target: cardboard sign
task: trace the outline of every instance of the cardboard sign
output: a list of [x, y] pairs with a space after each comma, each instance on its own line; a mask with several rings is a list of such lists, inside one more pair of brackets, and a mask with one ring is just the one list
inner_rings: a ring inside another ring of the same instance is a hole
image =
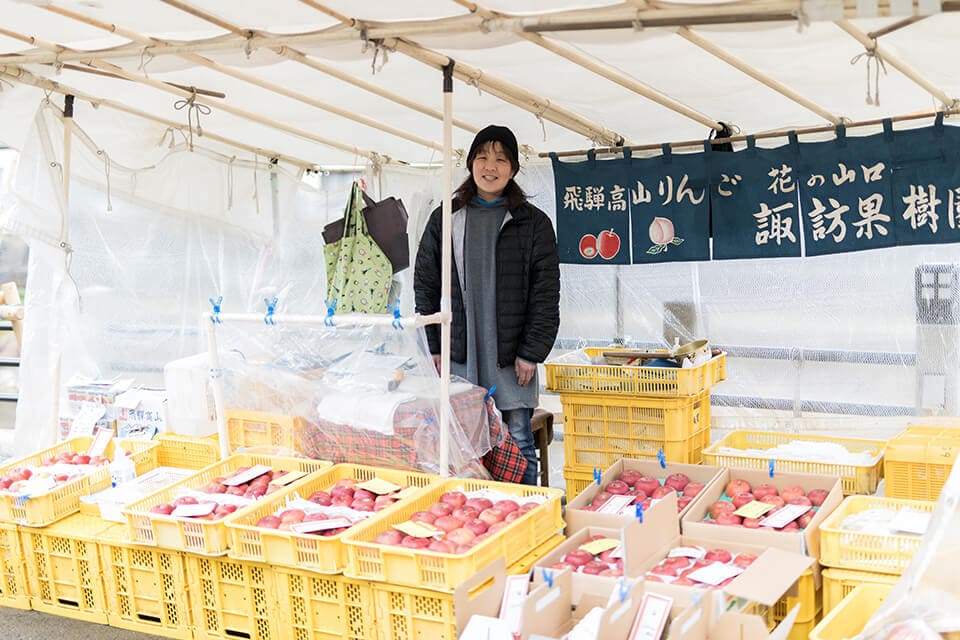
[[613, 495], [597, 509], [598, 513], [620, 514], [621, 510], [630, 505], [630, 507], [637, 496], [625, 495]]
[[741, 506], [740, 508], [734, 511], [734, 515], [746, 518], [756, 519], [761, 517], [768, 512], [776, 507], [776, 505], [762, 502], [754, 500]]
[[715, 562], [690, 573], [688, 577], [692, 580], [716, 586], [728, 579], [739, 575], [745, 571], [745, 568], [739, 567], [733, 565]]
[[507, 576], [500, 611], [499, 617], [506, 622], [508, 629], [510, 633], [519, 633], [523, 608], [529, 589], [529, 576], [525, 574]]
[[392, 497], [400, 500], [408, 497], [419, 491], [422, 487], [411, 486], [402, 489], [394, 495]]
[[388, 481], [376, 477], [356, 485], [359, 488], [364, 489], [378, 495], [383, 495], [390, 494], [402, 489], [402, 487]]
[[680, 546], [670, 550], [666, 557], [684, 557], [698, 560], [705, 556], [706, 552], [703, 548], [687, 546]]
[[217, 504], [212, 502], [207, 503], [178, 505], [170, 515], [176, 517], [196, 517], [208, 515], [216, 509]]
[[758, 523], [762, 526], [777, 528], [781, 528], [786, 525], [795, 520], [812, 508], [810, 505], [786, 505], [778, 510], [776, 513], [763, 519]]
[[673, 599], [666, 596], [647, 592], [643, 597], [638, 614], [628, 640], [660, 640], [667, 621], [670, 615]]
[[[113, 432], [108, 430], [101, 430], [96, 433], [87, 453], [91, 457], [98, 456], [102, 456], [108, 444], [113, 437]], [[114, 456], [121, 455], [125, 455], [118, 445], [114, 447]]]
[[432, 526], [423, 522], [416, 522], [409, 521], [393, 525], [393, 528], [413, 537], [420, 538], [425, 538], [434, 537], [443, 533], [443, 530]]
[[308, 475], [308, 472], [300, 471], [288, 471], [288, 472], [279, 477], [272, 480], [269, 484], [276, 487], [281, 487], [286, 486]]
[[85, 403], [73, 419], [69, 437], [88, 436], [93, 435], [94, 429], [97, 423], [106, 412], [106, 408], [103, 404]]
[[291, 526], [290, 530], [295, 533], [311, 533], [333, 529], [350, 527], [354, 523], [346, 518], [330, 518], [332, 519], [297, 523]]
[[249, 482], [271, 471], [273, 469], [269, 466], [263, 465], [256, 465], [245, 471], [236, 474], [226, 479], [221, 483], [227, 486], [238, 486]]
[[611, 538], [603, 538], [592, 541], [580, 546], [579, 548], [588, 552], [595, 556], [605, 551], [619, 547], [621, 544], [620, 540]]

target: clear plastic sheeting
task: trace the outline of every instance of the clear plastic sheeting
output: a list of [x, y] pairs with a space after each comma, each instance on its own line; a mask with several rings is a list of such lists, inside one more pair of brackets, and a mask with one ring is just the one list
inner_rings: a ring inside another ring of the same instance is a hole
[[903, 575], [881, 607], [866, 625], [859, 638], [866, 640], [939, 640], [946, 638], [954, 640], [960, 635], [960, 534], [960, 468], [955, 466], [943, 489], [921, 545]]
[[[221, 410], [227, 417], [247, 411], [290, 417], [297, 426], [294, 440], [297, 451], [311, 458], [440, 473], [440, 383], [421, 328], [402, 326], [339, 326], [335, 315], [329, 327], [319, 319], [314, 323], [285, 323], [281, 318], [276, 324], [228, 319], [217, 325], [216, 336], [223, 389]], [[455, 377], [450, 386], [449, 474], [453, 475], [489, 478], [479, 459], [502, 441], [501, 417], [483, 389]]]

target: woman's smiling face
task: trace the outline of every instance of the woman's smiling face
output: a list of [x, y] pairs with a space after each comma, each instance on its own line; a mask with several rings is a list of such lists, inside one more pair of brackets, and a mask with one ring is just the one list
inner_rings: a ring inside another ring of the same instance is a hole
[[478, 196], [483, 200], [492, 201], [502, 196], [504, 190], [515, 173], [510, 160], [502, 144], [496, 141], [491, 141], [482, 145], [475, 155], [471, 167], [472, 176], [477, 187]]

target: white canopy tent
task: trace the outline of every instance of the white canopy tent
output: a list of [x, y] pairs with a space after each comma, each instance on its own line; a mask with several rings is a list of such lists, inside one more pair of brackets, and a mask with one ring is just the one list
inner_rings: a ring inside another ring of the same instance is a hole
[[[534, 2], [430, 0], [416, 2], [279, 0], [270, 3], [163, 0], [0, 1], [0, 141], [23, 150], [14, 198], [7, 202], [3, 228], [26, 238], [32, 248], [27, 327], [17, 442], [36, 445], [38, 424], [51, 424], [52, 372], [114, 374], [127, 368], [147, 378], [158, 364], [198, 348], [197, 318], [209, 295], [220, 292], [241, 311], [254, 311], [265, 292], [282, 292], [287, 312], [321, 313], [324, 290], [319, 230], [341, 212], [346, 193], [335, 169], [365, 173], [375, 194], [401, 196], [410, 210], [412, 243], [445, 190], [439, 169], [443, 154], [441, 67], [454, 60], [452, 147], [463, 152], [478, 129], [491, 122], [507, 124], [518, 134], [526, 160], [521, 182], [545, 211], [554, 214], [552, 173], [537, 153], [703, 139], [726, 123], [738, 134], [755, 134], [953, 109], [960, 82], [949, 55], [958, 21], [951, 2], [685, 2], [542, 0]], [[891, 418], [886, 427], [896, 430], [914, 404], [918, 345], [913, 303], [914, 267], [925, 262], [956, 262], [956, 247], [930, 245], [811, 259], [623, 267], [564, 267], [561, 338], [568, 347], [581, 339], [659, 341], [669, 335], [706, 334], [714, 343], [744, 347], [726, 388], [739, 420], [753, 408], [783, 410], [787, 416], [843, 413]], [[63, 95], [75, 95], [76, 140], [70, 163], [64, 157]], [[62, 170], [69, 164], [70, 212], [62, 208]], [[410, 312], [410, 274], [404, 274], [404, 308]], [[948, 405], [937, 399], [926, 409], [941, 414]], [[948, 341], [942, 351], [957, 356], [960, 346]]]

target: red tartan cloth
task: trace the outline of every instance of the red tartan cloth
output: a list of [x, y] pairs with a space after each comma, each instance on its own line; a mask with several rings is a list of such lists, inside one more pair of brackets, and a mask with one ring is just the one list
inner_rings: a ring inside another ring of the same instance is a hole
[[[394, 415], [394, 434], [388, 435], [375, 431], [322, 420], [308, 420], [300, 436], [300, 450], [310, 458], [403, 469], [436, 471], [439, 460], [439, 424], [434, 403], [429, 401], [412, 401], [399, 405]], [[476, 424], [479, 412], [485, 412], [490, 431], [489, 440], [494, 447], [482, 457], [482, 464], [496, 481], [519, 482], [528, 463], [504, 426], [491, 398], [487, 399], [484, 388], [473, 387], [450, 397], [450, 404], [459, 424]], [[472, 467], [476, 475], [478, 461], [466, 459], [454, 461], [451, 454], [451, 475], [470, 475]]]

